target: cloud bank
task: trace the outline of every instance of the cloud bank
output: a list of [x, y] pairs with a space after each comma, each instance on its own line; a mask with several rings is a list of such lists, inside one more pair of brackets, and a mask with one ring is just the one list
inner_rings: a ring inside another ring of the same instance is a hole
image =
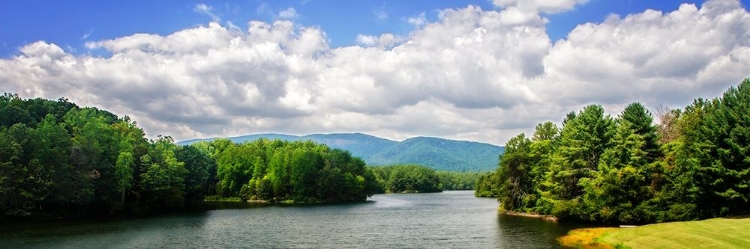
[[[432, 23], [422, 18], [408, 37], [360, 35], [357, 46], [330, 48], [324, 31], [318, 28], [299, 26], [289, 19], [297, 16], [296, 11], [286, 11], [285, 20], [270, 22], [250, 21], [241, 31], [212, 22], [204, 26], [185, 29], [168, 35], [139, 34], [87, 43], [87, 48], [105, 55], [75, 54], [66, 52], [57, 45], [41, 41], [23, 46], [18, 56], [0, 60], [0, 91], [17, 93], [23, 97], [68, 98], [81, 105], [97, 106], [135, 119], [152, 138], [159, 134], [171, 135], [178, 140], [198, 137], [227, 136], [264, 132], [283, 132], [295, 134], [326, 132], [364, 132], [395, 139], [424, 135], [473, 140], [501, 144], [519, 132], [530, 132], [537, 123], [549, 120], [560, 123], [564, 114], [591, 103], [602, 103], [613, 115], [630, 102], [639, 101], [653, 108], [661, 104], [682, 107], [697, 97], [713, 97], [750, 75], [750, 14], [736, 1], [709, 1], [699, 7], [685, 3], [677, 10], [667, 13], [651, 10], [623, 17], [611, 16], [603, 22], [578, 25], [566, 38], [553, 44], [547, 34], [540, 13], [553, 13], [570, 9], [586, 1], [525, 1], [495, 0], [500, 10], [483, 10], [475, 6], [443, 10]], [[208, 6], [196, 5], [196, 11], [211, 13]]]

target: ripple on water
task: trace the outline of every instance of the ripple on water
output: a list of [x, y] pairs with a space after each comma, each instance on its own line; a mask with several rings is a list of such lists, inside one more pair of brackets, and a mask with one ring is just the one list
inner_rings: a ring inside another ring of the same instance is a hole
[[368, 202], [352, 204], [307, 206], [271, 206], [237, 209], [214, 210], [198, 215], [180, 215], [141, 219], [101, 222], [71, 222], [40, 225], [21, 225], [0, 229], [0, 247], [7, 248], [339, 248], [542, 248], [558, 247], [555, 238], [567, 232], [569, 228], [535, 219], [497, 215], [497, 202], [493, 199], [475, 198], [472, 191], [450, 191], [445, 193], [423, 194], [397, 194], [375, 195]]

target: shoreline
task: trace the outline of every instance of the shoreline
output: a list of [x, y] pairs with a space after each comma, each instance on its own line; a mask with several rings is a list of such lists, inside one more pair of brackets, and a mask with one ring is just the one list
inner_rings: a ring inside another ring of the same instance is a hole
[[552, 215], [543, 215], [530, 213], [514, 211], [500, 211], [500, 214], [512, 216], [526, 217], [531, 218], [541, 219], [545, 221], [556, 223], [558, 223], [558, 218]]

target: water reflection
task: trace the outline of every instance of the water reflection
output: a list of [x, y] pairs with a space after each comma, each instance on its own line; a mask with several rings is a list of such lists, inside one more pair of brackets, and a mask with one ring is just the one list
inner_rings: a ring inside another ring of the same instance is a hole
[[3, 226], [0, 230], [0, 247], [6, 248], [208, 248], [321, 248], [533, 248], [544, 248], [557, 247], [556, 237], [566, 233], [570, 228], [538, 219], [497, 215], [497, 203], [494, 199], [474, 198], [471, 191], [458, 191], [434, 194], [401, 194], [373, 196], [369, 202], [338, 205], [291, 205], [227, 204], [216, 207], [223, 208], [198, 214], [189, 214], [116, 221], [92, 221], [40, 223]]

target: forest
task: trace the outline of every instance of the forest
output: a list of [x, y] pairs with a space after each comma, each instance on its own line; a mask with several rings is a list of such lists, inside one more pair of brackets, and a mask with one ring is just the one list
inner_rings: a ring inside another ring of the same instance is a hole
[[382, 193], [424, 193], [441, 192], [442, 188], [439, 178], [435, 170], [423, 166], [410, 164], [406, 164], [404, 165], [395, 165], [383, 167], [370, 167], [373, 173]]
[[64, 98], [55, 101], [38, 98], [25, 100], [12, 93], [0, 95], [0, 189], [0, 218], [35, 217], [73, 217], [121, 214], [149, 214], [202, 208], [206, 195], [270, 201], [317, 202], [338, 202], [361, 201], [378, 191], [375, 179], [362, 160], [351, 156], [348, 152], [309, 142], [290, 142], [261, 140], [251, 143], [237, 144], [224, 140], [178, 147], [169, 136], [159, 136], [153, 140], [147, 139], [143, 130], [127, 116], [121, 118], [110, 112], [90, 107], [82, 108]]
[[479, 178], [484, 173], [478, 172], [466, 172], [444, 171], [435, 171], [439, 179], [439, 187], [443, 190], [473, 190]]
[[425, 193], [440, 192], [446, 190], [472, 190], [482, 173], [476, 172], [435, 171], [434, 169], [425, 166], [414, 164], [398, 164], [389, 166], [373, 166], [369, 168], [374, 174], [378, 188], [378, 193]]
[[711, 99], [699, 98], [683, 109], [660, 108], [655, 115], [658, 122], [654, 122], [654, 116], [640, 103], [631, 103], [616, 117], [607, 116], [600, 105], [590, 105], [577, 112], [569, 112], [559, 128], [551, 122], [540, 123], [531, 137], [521, 134], [508, 140], [497, 171], [481, 176], [477, 184], [476, 196], [497, 196], [502, 210], [557, 216], [561, 220], [591, 222], [637, 224], [702, 219], [715, 217], [740, 216], [750, 214], [750, 115], [750, 80], [746, 79], [736, 87], [731, 87], [719, 97]]
[[347, 150], [331, 149], [327, 146], [309, 141], [289, 141], [260, 139], [255, 141], [238, 144], [226, 139], [219, 139], [211, 142], [201, 142], [191, 145], [216, 163], [216, 183], [207, 189], [207, 195], [217, 195], [221, 197], [237, 197], [242, 200], [256, 200], [272, 202], [315, 203], [329, 203], [363, 201], [374, 193], [380, 191], [374, 176], [366, 167], [363, 160], [352, 156]]
[[431, 192], [472, 189], [480, 173], [438, 172], [426, 167], [414, 165], [401, 165], [386, 167], [367, 167], [362, 159], [352, 156], [349, 152], [309, 141], [288, 141], [261, 139], [251, 142], [235, 143], [228, 139], [220, 139], [179, 146], [169, 136], [159, 136], [155, 139], [147, 139], [143, 130], [127, 116], [120, 117], [108, 111], [90, 107], [80, 107], [64, 98], [55, 101], [38, 98], [21, 100], [17, 95], [6, 93], [0, 97], [0, 198], [0, 218], [37, 217], [75, 217], [119, 214], [134, 215], [203, 209], [205, 199], [297, 203], [330, 203], [363, 201], [374, 193]]

